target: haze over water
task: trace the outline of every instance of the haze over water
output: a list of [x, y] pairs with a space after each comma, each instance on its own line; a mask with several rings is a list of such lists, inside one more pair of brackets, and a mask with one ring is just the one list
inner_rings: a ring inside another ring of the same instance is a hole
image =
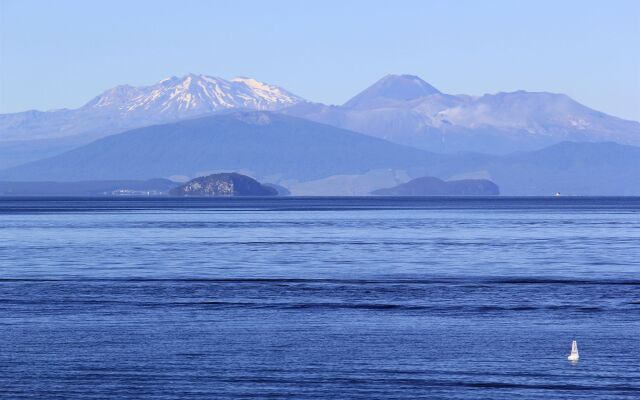
[[[352, 398], [543, 399], [572, 398], [627, 399], [640, 396], [640, 278], [640, 198], [447, 198], [110, 199], [0, 199], [0, 203], [0, 386], [5, 398], [296, 398]], [[576, 365], [566, 360], [573, 339], [578, 341], [582, 357]]]

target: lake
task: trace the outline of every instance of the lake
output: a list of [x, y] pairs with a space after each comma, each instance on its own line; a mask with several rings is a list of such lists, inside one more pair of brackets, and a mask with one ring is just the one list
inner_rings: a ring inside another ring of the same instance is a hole
[[[366, 198], [0, 198], [0, 398], [118, 399], [123, 398], [156, 399], [194, 398], [393, 399], [547, 399], [570, 398], [626, 399], [640, 397], [640, 198]], [[577, 363], [567, 362], [571, 341], [577, 339], [581, 358]]]

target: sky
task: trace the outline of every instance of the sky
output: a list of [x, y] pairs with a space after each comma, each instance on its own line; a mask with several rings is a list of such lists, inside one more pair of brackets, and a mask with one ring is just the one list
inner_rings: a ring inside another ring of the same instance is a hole
[[179, 76], [190, 72], [228, 78], [244, 75], [281, 86], [309, 100], [340, 105], [384, 75], [392, 73], [417, 75], [445, 93], [474, 95], [519, 90], [564, 93], [590, 107], [622, 118], [640, 120], [640, 1], [607, 0], [433, 1], [336, 1], [326, 0], [302, 1], [234, 1], [160, 0], [146, 1], [0, 0], [0, 114], [34, 109], [77, 108], [106, 89], [120, 84], [149, 85], [169, 76]]

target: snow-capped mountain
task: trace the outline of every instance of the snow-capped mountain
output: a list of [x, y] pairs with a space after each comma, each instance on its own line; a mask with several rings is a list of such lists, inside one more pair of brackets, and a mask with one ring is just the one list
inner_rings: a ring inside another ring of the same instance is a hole
[[193, 114], [202, 114], [235, 108], [259, 110], [274, 110], [303, 101], [300, 97], [292, 94], [281, 88], [261, 82], [251, 78], [237, 78], [230, 80], [202, 75], [190, 74], [182, 78], [174, 77], [167, 78], [154, 85], [144, 87], [118, 86], [103, 93], [86, 104], [82, 109], [107, 110], [113, 110], [119, 112], [123, 116], [135, 114], [172, 115], [183, 116]]
[[54, 138], [83, 134], [93, 137], [97, 137], [136, 127], [166, 122], [233, 109], [264, 110], [278, 110], [304, 101], [305, 100], [279, 87], [244, 77], [229, 80], [205, 75], [189, 74], [183, 77], [171, 77], [149, 86], [136, 87], [128, 85], [121, 85], [108, 90], [91, 100], [79, 109], [71, 110], [65, 109], [46, 112], [37, 111], [0, 115], [0, 141]]
[[330, 106], [310, 103], [298, 104], [284, 110], [285, 113], [380, 137], [395, 142], [430, 150], [447, 152], [468, 151], [495, 153], [537, 149], [563, 141], [611, 141], [625, 144], [640, 145], [640, 123], [617, 118], [589, 108], [562, 94], [520, 91], [508, 93], [487, 94], [482, 96], [452, 95], [443, 93], [416, 76], [408, 75], [388, 75], [341, 106]]

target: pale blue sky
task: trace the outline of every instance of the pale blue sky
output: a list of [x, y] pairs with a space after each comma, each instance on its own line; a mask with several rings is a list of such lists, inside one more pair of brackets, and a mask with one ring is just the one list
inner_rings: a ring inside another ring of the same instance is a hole
[[109, 87], [126, 83], [134, 85], [151, 84], [167, 76], [194, 72], [227, 78], [242, 75], [277, 84], [311, 100], [339, 105], [387, 73], [414, 73], [446, 93], [479, 94], [518, 90], [562, 92], [589, 106], [623, 118], [640, 120], [640, 1], [607, 0], [597, 1], [500, 1], [496, 0], [474, 1], [194, 1], [68, 1], [0, 0], [0, 113], [79, 106]]

